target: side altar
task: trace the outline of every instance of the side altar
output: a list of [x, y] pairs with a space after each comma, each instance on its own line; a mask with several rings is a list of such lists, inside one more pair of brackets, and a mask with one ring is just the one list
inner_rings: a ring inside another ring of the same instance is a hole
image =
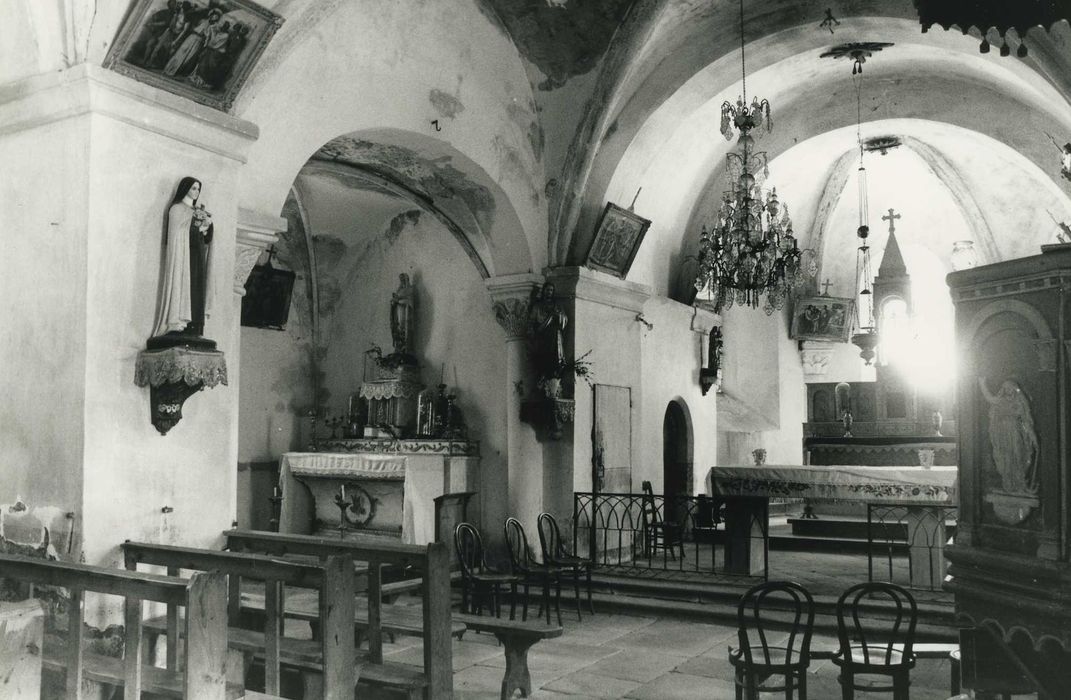
[[283, 453], [280, 462], [280, 485], [281, 489], [280, 532], [346, 537], [375, 535], [399, 539], [403, 542], [422, 545], [435, 541], [435, 498], [445, 494], [478, 491], [479, 443], [474, 441], [439, 439], [327, 439], [313, 442], [313, 451]]

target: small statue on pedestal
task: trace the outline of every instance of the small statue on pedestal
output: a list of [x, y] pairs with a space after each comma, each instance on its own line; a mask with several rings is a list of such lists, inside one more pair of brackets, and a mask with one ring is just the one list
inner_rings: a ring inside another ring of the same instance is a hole
[[202, 190], [201, 181], [188, 176], [181, 179], [168, 211], [163, 272], [153, 332], [147, 345], [150, 350], [183, 345], [214, 350], [215, 342], [203, 337], [208, 302], [211, 297], [210, 280], [210, 256], [214, 227], [211, 215], [199, 201]]

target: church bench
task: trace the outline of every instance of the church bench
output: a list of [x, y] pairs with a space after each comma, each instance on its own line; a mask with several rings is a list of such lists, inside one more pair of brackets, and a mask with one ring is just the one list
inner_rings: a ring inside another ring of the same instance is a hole
[[315, 556], [320, 558], [342, 554], [367, 564], [367, 586], [365, 592], [368, 624], [367, 631], [369, 658], [374, 663], [382, 663], [383, 606], [382, 595], [382, 571], [385, 566], [416, 570], [424, 578], [420, 593], [422, 600], [422, 630], [424, 661], [423, 671], [427, 682], [425, 693], [427, 698], [449, 697], [453, 691], [451, 600], [450, 591], [450, 561], [446, 546], [440, 542], [422, 546], [386, 541], [380, 538], [332, 538], [247, 530], [224, 530], [227, 549], [234, 551], [250, 551], [282, 556]]
[[530, 622], [467, 614], [454, 614], [452, 619], [465, 624], [467, 628], [479, 632], [488, 632], [494, 635], [503, 645], [506, 663], [504, 676], [501, 687], [501, 700], [507, 700], [513, 696], [514, 691], [520, 689], [523, 697], [529, 697], [531, 693], [531, 681], [527, 658], [528, 650], [540, 640], [558, 637], [563, 633], [562, 627], [542, 624], [538, 622]]
[[[221, 573], [199, 573], [187, 580], [171, 577], [11, 555], [0, 555], [0, 573], [3, 577], [39, 585], [61, 587], [69, 590], [67, 638], [48, 635], [42, 657], [43, 666], [66, 674], [66, 698], [83, 698], [83, 678], [124, 687], [125, 698], [140, 698], [143, 690], [193, 700], [221, 700], [241, 694], [232, 688], [229, 695], [226, 679], [226, 579]], [[186, 668], [182, 671], [147, 667], [142, 664], [142, 622], [145, 601], [187, 608], [186, 636], [189, 641]], [[83, 608], [86, 592], [124, 597], [125, 654], [121, 660], [83, 650]]]
[[[405, 692], [410, 698], [421, 698], [427, 682], [422, 671], [412, 666], [386, 661], [373, 664], [367, 651], [357, 650], [352, 662], [357, 670], [357, 683], [382, 688], [388, 688]], [[320, 641], [280, 637], [278, 647], [278, 657], [281, 665], [301, 671], [304, 685], [303, 697], [320, 697], [323, 693], [322, 681], [323, 665]], [[232, 627], [228, 632], [228, 646], [250, 659], [265, 660], [265, 632]], [[167, 630], [167, 617], [159, 617], [145, 621], [145, 629], [162, 634]]]
[[[228, 576], [230, 593], [229, 610], [232, 626], [226, 629], [227, 647], [236, 648], [235, 639], [245, 632], [236, 626], [240, 612], [240, 588], [243, 579], [262, 580], [265, 592], [264, 625], [254, 649], [247, 645], [241, 649], [247, 656], [255, 651], [262, 653], [265, 665], [265, 690], [270, 694], [279, 694], [281, 651], [285, 640], [283, 633], [283, 610], [287, 587], [312, 588], [316, 604], [316, 620], [324, 631], [316, 645], [321, 668], [325, 670], [323, 698], [351, 698], [356, 681], [354, 665], [354, 574], [352, 561], [345, 555], [330, 556], [322, 563], [301, 563], [262, 555], [141, 543], [127, 541], [122, 545], [125, 566], [132, 571], [140, 564], [166, 567], [169, 575], [178, 575], [182, 570], [215, 571]], [[179, 618], [177, 609], [169, 604], [166, 617], [152, 620], [146, 626], [167, 636], [167, 668], [174, 668], [177, 658]]]
[[[422, 636], [424, 631], [422, 608], [410, 605], [395, 605], [384, 602], [381, 608], [380, 628], [383, 633], [391, 635]], [[304, 591], [287, 595], [284, 615], [289, 618], [315, 623], [318, 618], [317, 602], [314, 595]], [[260, 614], [264, 612], [265, 598], [263, 591], [254, 585], [248, 586], [242, 585], [241, 604], [242, 610]], [[358, 596], [355, 607], [355, 625], [358, 647], [369, 625], [367, 602]], [[450, 630], [451, 636], [460, 638], [466, 628], [462, 622], [452, 621]]]

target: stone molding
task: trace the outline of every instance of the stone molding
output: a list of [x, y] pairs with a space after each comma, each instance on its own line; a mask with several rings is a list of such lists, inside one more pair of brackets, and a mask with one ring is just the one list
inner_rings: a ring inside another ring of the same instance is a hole
[[805, 381], [820, 379], [827, 374], [834, 348], [833, 342], [806, 340], [801, 343], [800, 356]]
[[254, 123], [237, 118], [147, 85], [92, 64], [83, 63], [65, 70], [38, 75], [0, 87], [0, 137], [87, 114], [104, 116], [136, 128], [163, 136], [244, 164], [248, 146], [259, 137], [259, 127]]
[[245, 295], [245, 284], [252, 269], [262, 253], [278, 241], [279, 233], [286, 230], [287, 222], [283, 217], [265, 215], [251, 210], [240, 208], [238, 215], [233, 284], [234, 292], [240, 296]]
[[645, 304], [652, 295], [652, 290], [649, 286], [616, 278], [610, 275], [582, 267], [560, 267], [545, 270], [547, 281], [553, 282], [558, 297], [575, 297], [575, 299], [617, 308], [636, 313], [642, 312]]
[[542, 284], [542, 277], [531, 273], [496, 276], [484, 281], [492, 299], [492, 309], [496, 319], [506, 332], [508, 340], [517, 340], [525, 337], [527, 330], [528, 316], [533, 292]]

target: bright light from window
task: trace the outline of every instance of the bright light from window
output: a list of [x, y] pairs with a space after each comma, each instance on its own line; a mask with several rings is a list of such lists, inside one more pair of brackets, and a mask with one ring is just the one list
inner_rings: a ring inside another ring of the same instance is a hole
[[910, 276], [913, 316], [908, 316], [906, 303], [896, 297], [884, 302], [881, 309], [881, 345], [878, 353], [883, 364], [890, 364], [900, 368], [906, 378], [917, 387], [933, 391], [941, 390], [950, 386], [955, 376], [953, 310], [951, 299], [945, 280], [947, 271], [935, 254], [923, 247], [910, 245], [901, 247]]

